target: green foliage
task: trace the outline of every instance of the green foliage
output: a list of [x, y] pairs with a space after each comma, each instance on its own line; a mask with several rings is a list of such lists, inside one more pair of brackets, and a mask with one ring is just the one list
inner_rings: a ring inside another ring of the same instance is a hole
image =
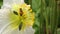
[[0, 0], [0, 9], [2, 5], [3, 4], [3, 0]]
[[[34, 26], [37, 26], [37, 27], [33, 27], [36, 28], [36, 33], [39, 33], [39, 34], [44, 34], [45, 32], [44, 30], [46, 28], [46, 34], [49, 34], [49, 32], [48, 31], [51, 30], [51, 34], [56, 34], [57, 26], [58, 24], [59, 11], [57, 11], [57, 9], [56, 9], [57, 7], [56, 6], [58, 6], [56, 5], [56, 1], [55, 0], [32, 0], [32, 4], [31, 5], [32, 5], [32, 9], [33, 9], [33, 11], [35, 11], [36, 14], [35, 14], [36, 20]], [[37, 30], [39, 29], [39, 32], [37, 32]], [[40, 25], [39, 24], [40, 24]], [[40, 32], [40, 33], [39, 32]]]

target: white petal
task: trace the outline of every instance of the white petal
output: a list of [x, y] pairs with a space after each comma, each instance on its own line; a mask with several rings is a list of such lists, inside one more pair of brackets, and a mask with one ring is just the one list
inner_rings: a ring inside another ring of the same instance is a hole
[[5, 10], [7, 9], [1, 9], [0, 12], [0, 29], [1, 29], [3, 25], [8, 23], [8, 16], [7, 18], [8, 14], [6, 13], [9, 13]]
[[[13, 15], [12, 13], [11, 12], [10, 8], [2, 8], [4, 9], [0, 9], [0, 34], [2, 33], [3, 34], [7, 33], [6, 34], [13, 32], [11, 31], [15, 31], [14, 30], [10, 28], [10, 26], [13, 22], [14, 23], [18, 21], [19, 22], [17, 19], [17, 18], [10, 21], [9, 18], [10, 20], [9, 14], [10, 16], [9, 12], [10, 13]], [[15, 16], [13, 16], [13, 17], [14, 17]], [[10, 24], [10, 22], [11, 22], [11, 23]]]
[[24, 0], [3, 0], [3, 6], [1, 7], [11, 7], [12, 4], [20, 4], [24, 3]]
[[27, 27], [24, 31], [20, 31], [20, 34], [34, 34], [35, 32], [35, 30], [31, 27]]
[[16, 3], [17, 4], [23, 4], [24, 2], [24, 0], [13, 0], [14, 4]]
[[5, 25], [8, 24], [9, 20], [8, 22], [8, 16], [7, 18], [8, 14], [8, 8], [7, 10], [5, 9], [0, 9], [0, 34], [2, 30]]
[[[11, 33], [14, 30], [10, 28], [11, 23], [10, 23], [10, 20], [9, 20], [9, 13], [10, 13], [10, 9], [4, 8], [4, 9], [0, 9], [0, 34], [5, 34], [5, 33], [8, 34], [8, 33]], [[11, 22], [15, 22], [14, 18], [13, 20], [11, 20]], [[14, 20], [14, 21], [13, 20]], [[16, 20], [17, 21], [17, 20]]]
[[19, 29], [15, 29], [17, 30], [13, 30], [12, 32], [9, 33], [12, 34], [19, 34]]
[[12, 4], [14, 3], [19, 4], [24, 3], [24, 0], [3, 0], [3, 4]]
[[[11, 28], [11, 24], [13, 23], [6, 23], [8, 24], [4, 25], [0, 31], [0, 34], [18, 34], [20, 32], [18, 31], [20, 30]], [[14, 20], [13, 22], [15, 22]]]
[[19, 34], [19, 30], [17, 29], [14, 30], [8, 27], [9, 28], [7, 28], [0, 33], [2, 34]]
[[1, 9], [7, 8], [11, 8], [11, 5], [9, 4], [3, 4], [1, 7]]

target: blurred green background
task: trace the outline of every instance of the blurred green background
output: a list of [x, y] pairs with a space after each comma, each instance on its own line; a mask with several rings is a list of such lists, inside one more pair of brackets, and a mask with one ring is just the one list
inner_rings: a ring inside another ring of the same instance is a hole
[[[33, 26], [33, 27], [36, 31], [35, 34], [60, 34], [60, 1], [59, 3], [60, 0], [25, 0], [25, 3], [30, 4], [32, 9], [35, 14], [35, 22]], [[0, 7], [1, 7], [3, 3], [2, 4], [3, 0], [0, 0]]]
[[2, 4], [3, 4], [3, 0], [0, 0], [0, 9]]

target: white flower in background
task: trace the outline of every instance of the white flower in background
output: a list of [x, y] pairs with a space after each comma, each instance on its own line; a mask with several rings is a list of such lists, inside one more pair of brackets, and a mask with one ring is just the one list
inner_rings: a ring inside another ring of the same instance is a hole
[[0, 10], [0, 34], [34, 34], [35, 31], [32, 27], [34, 23], [34, 12], [33, 14], [31, 7], [30, 9], [30, 5], [25, 4], [24, 1], [25, 0], [3, 0], [3, 5]]

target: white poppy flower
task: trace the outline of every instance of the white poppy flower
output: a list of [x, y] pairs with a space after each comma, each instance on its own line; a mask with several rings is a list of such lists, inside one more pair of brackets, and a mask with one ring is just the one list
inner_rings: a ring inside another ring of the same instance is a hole
[[25, 0], [3, 0], [3, 5], [0, 10], [0, 34], [34, 34], [35, 31], [32, 27], [32, 26], [34, 22], [34, 12], [33, 14], [31, 7], [30, 9], [30, 5], [25, 4], [24, 1]]

